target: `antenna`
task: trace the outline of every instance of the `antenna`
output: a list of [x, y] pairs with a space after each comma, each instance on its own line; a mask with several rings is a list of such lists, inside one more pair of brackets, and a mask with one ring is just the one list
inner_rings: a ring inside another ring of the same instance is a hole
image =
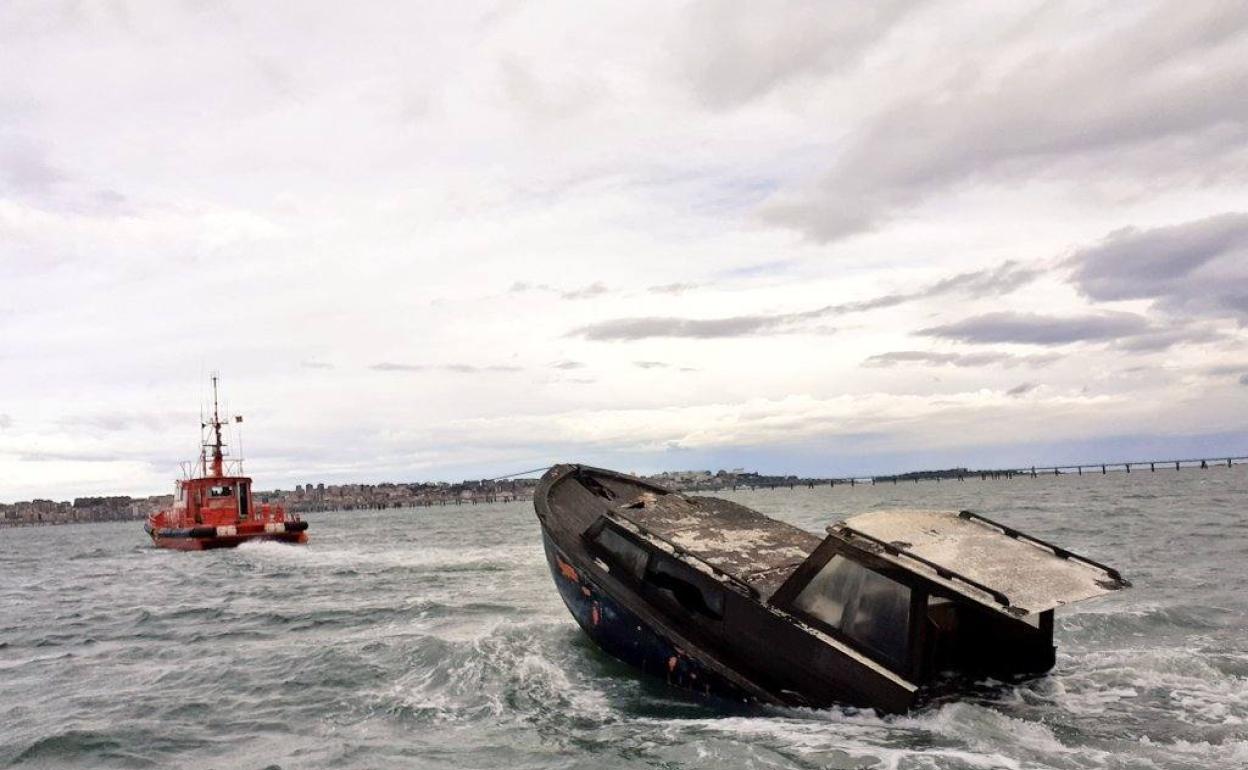
[[238, 449], [237, 461], [238, 469], [238, 475], [245, 475], [245, 471], [243, 466], [244, 458], [242, 439], [242, 430], [241, 425], [244, 417], [240, 414], [235, 414], [233, 418], [235, 433], [235, 438]]
[[223, 477], [223, 445], [221, 433], [222, 424], [219, 416], [218, 385], [219, 376], [215, 371], [211, 377], [213, 389], [213, 412], [211, 425], [213, 430], [212, 457], [212, 475], [216, 477]]

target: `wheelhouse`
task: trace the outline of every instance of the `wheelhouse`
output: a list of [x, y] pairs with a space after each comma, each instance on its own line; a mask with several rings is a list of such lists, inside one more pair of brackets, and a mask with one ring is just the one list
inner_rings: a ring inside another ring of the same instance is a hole
[[1004, 677], [1043, 673], [1055, 663], [1053, 636], [1055, 607], [1129, 586], [1117, 571], [969, 511], [879, 511], [828, 528], [828, 537], [771, 598], [771, 603], [915, 682], [926, 684], [943, 675], [988, 675]]
[[238, 476], [215, 477], [178, 480], [173, 510], [179, 514], [185, 514], [193, 523], [221, 525], [245, 522], [256, 519], [252, 497], [250, 478]]

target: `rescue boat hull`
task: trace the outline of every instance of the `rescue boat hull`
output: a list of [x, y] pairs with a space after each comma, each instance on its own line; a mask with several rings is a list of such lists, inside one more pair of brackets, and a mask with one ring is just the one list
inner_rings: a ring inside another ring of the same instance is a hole
[[155, 528], [149, 523], [145, 524], [145, 529], [151, 538], [154, 546], [178, 550], [193, 551], [236, 547], [246, 542], [267, 541], [294, 544], [304, 544], [308, 543], [307, 523], [302, 520], [277, 524], [222, 527], [197, 527], [186, 529]]

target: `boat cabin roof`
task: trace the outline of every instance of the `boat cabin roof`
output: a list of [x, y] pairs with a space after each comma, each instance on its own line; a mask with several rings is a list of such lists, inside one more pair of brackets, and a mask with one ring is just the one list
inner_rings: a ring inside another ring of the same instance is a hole
[[621, 500], [611, 512], [683, 551], [694, 555], [721, 571], [747, 584], [765, 601], [823, 541], [816, 535], [727, 500], [648, 491], [631, 498]]
[[881, 510], [855, 516], [828, 529], [829, 535], [943, 586], [959, 594], [1010, 616], [1022, 617], [1118, 590], [1129, 585], [1116, 570], [969, 511], [927, 510]]

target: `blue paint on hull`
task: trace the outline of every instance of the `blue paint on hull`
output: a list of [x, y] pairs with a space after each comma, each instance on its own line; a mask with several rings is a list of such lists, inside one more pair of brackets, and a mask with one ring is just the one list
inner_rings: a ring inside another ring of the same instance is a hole
[[705, 694], [727, 698], [738, 702], [749, 699], [742, 690], [704, 666], [690, 654], [657, 632], [634, 613], [624, 608], [591, 579], [582, 565], [576, 563], [554, 544], [544, 530], [543, 541], [549, 567], [560, 595], [576, 621], [591, 639], [608, 654], [649, 674], [663, 678], [670, 684]]

